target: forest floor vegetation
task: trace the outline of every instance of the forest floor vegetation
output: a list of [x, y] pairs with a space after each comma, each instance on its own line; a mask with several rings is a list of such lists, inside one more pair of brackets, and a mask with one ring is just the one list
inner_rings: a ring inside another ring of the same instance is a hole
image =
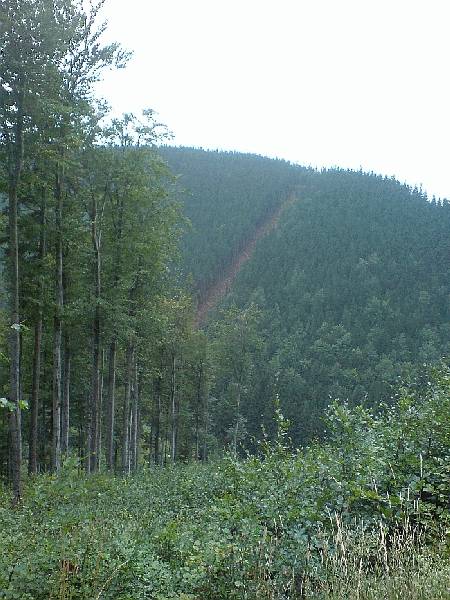
[[363, 407], [350, 408], [344, 403], [335, 403], [328, 409], [326, 441], [318, 442], [305, 449], [292, 451], [288, 438], [288, 424], [277, 408], [278, 434], [274, 441], [262, 440], [259, 455], [243, 457], [226, 456], [208, 464], [181, 464], [166, 468], [144, 467], [134, 477], [122, 478], [99, 474], [87, 477], [77, 472], [76, 460], [68, 459], [60, 476], [42, 475], [29, 479], [21, 506], [11, 510], [7, 490], [0, 491], [0, 597], [8, 600], [75, 599], [159, 600], [282, 599], [450, 599], [449, 527], [450, 465], [450, 371], [446, 365], [428, 370], [423, 381], [400, 390], [394, 405], [376, 413]]

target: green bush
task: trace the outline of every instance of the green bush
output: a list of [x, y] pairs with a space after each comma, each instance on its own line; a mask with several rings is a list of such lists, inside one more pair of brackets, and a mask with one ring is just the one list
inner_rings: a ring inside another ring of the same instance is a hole
[[400, 389], [396, 403], [377, 414], [365, 408], [350, 409], [346, 404], [332, 403], [327, 416], [328, 441], [293, 452], [286, 443], [286, 423], [278, 412], [280, 429], [277, 441], [262, 443], [260, 455], [237, 460], [229, 456], [213, 464], [153, 468], [127, 479], [99, 475], [87, 478], [68, 462], [59, 478], [43, 475], [28, 482], [23, 505], [11, 510], [6, 490], [0, 490], [0, 597], [9, 600], [78, 599], [159, 600], [198, 600], [282, 598], [448, 598], [450, 577], [445, 529], [449, 527], [450, 466], [450, 372], [446, 365], [428, 369], [422, 382]]

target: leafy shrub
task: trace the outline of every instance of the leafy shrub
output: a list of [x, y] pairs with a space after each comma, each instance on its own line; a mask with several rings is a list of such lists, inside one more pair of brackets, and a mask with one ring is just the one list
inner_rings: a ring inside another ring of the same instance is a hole
[[352, 409], [341, 403], [332, 403], [327, 416], [328, 441], [295, 451], [287, 447], [286, 423], [278, 413], [280, 429], [277, 441], [262, 443], [260, 455], [241, 460], [228, 456], [214, 464], [153, 468], [127, 480], [100, 475], [88, 478], [76, 472], [75, 465], [68, 464], [60, 477], [44, 475], [29, 481], [23, 505], [12, 511], [5, 490], [0, 491], [0, 597], [6, 600], [83, 599], [171, 599], [198, 600], [282, 598], [444, 598], [450, 574], [445, 558], [450, 552], [443, 533], [449, 524], [450, 466], [450, 370], [444, 365], [428, 369], [422, 382], [400, 389], [396, 404], [377, 414], [363, 407]]

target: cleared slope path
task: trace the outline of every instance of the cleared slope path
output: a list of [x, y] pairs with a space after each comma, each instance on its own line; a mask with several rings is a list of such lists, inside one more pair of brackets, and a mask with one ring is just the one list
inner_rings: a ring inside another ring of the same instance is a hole
[[245, 263], [252, 257], [258, 241], [272, 231], [277, 225], [280, 217], [285, 210], [297, 200], [296, 196], [291, 195], [287, 200], [280, 204], [276, 211], [263, 223], [256, 229], [244, 248], [224, 273], [223, 277], [206, 291], [204, 298], [198, 305], [195, 321], [195, 326], [200, 327], [206, 320], [209, 312], [216, 307], [229, 291], [236, 277]]

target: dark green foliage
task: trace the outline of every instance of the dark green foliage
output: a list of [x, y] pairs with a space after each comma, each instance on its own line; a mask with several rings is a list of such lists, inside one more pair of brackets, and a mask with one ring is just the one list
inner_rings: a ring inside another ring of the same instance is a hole
[[[397, 403], [377, 416], [368, 410], [335, 403], [328, 412], [329, 436], [326, 443], [314, 445], [300, 453], [292, 453], [286, 445], [286, 423], [278, 412], [278, 434], [273, 442], [260, 445], [260, 454], [239, 462], [230, 457], [213, 464], [151, 470], [126, 480], [97, 476], [87, 478], [77, 475], [70, 461], [59, 478], [44, 476], [29, 484], [24, 505], [15, 510], [0, 508], [2, 543], [0, 547], [0, 585], [4, 598], [43, 600], [47, 598], [182, 599], [201, 600], [279, 598], [350, 598], [350, 592], [340, 595], [336, 590], [341, 586], [359, 583], [361, 597], [368, 597], [371, 586], [387, 585], [391, 567], [403, 567], [397, 574], [403, 594], [388, 598], [422, 598], [421, 591], [426, 584], [435, 598], [444, 598], [450, 573], [438, 559], [426, 558], [426, 540], [449, 521], [450, 375], [448, 367], [428, 369], [417, 384], [400, 390]], [[408, 579], [427, 565], [435, 575], [433, 580], [416, 581], [414, 589]], [[393, 563], [400, 551], [403, 563]], [[402, 535], [402, 547], [395, 545]]]
[[[351, 405], [363, 402], [370, 406], [390, 401], [393, 386], [403, 377], [412, 376], [422, 364], [432, 362], [450, 353], [450, 266], [450, 203], [429, 201], [422, 192], [390, 179], [360, 172], [336, 170], [318, 172], [252, 156], [178, 148], [164, 148], [163, 153], [176, 172], [182, 173], [181, 182], [188, 191], [184, 195], [185, 210], [193, 225], [184, 238], [185, 264], [201, 290], [220, 278], [226, 264], [230, 264], [252, 238], [253, 231], [288, 197], [294, 195], [298, 201], [286, 206], [276, 228], [260, 239], [249, 261], [244, 263], [223, 304], [244, 309], [253, 302], [261, 310], [257, 333], [262, 342], [252, 357], [252, 368], [241, 412], [250, 436], [259, 437], [262, 422], [270, 433], [273, 412], [272, 405], [276, 387], [283, 401], [283, 410], [293, 423], [292, 437], [300, 444], [323, 432], [322, 415], [331, 399], [348, 400]], [[216, 434], [232, 425], [223, 413], [221, 400], [230, 374], [219, 375], [212, 393], [219, 398]], [[221, 316], [210, 314], [210, 322]], [[210, 338], [216, 336], [211, 325]]]
[[416, 372], [419, 365], [449, 354], [450, 328], [450, 270], [447, 258], [449, 254], [450, 204], [429, 203], [419, 191], [412, 191], [394, 181], [358, 173], [334, 171], [317, 174], [312, 180], [310, 190], [299, 191], [298, 202], [286, 211], [276, 231], [261, 240], [251, 261], [245, 265], [235, 284], [233, 297], [238, 304], [245, 304], [256, 292], [272, 329], [269, 336], [272, 347], [266, 362], [275, 360], [279, 370], [279, 392], [289, 402], [283, 408], [293, 423], [295, 440], [305, 440], [320, 430], [320, 416], [330, 398], [348, 399], [350, 403], [359, 403], [363, 398], [370, 406], [390, 399], [392, 386], [401, 377]]
[[285, 199], [307, 169], [295, 166], [285, 161], [268, 159], [260, 156], [227, 152], [210, 152], [199, 149], [164, 147], [158, 149], [175, 175], [180, 175], [179, 183], [186, 217], [192, 222], [192, 229], [184, 236], [182, 251], [186, 273], [192, 273], [200, 294], [219, 279], [224, 270], [238, 255], [257, 226], [271, 215], [277, 207]]

